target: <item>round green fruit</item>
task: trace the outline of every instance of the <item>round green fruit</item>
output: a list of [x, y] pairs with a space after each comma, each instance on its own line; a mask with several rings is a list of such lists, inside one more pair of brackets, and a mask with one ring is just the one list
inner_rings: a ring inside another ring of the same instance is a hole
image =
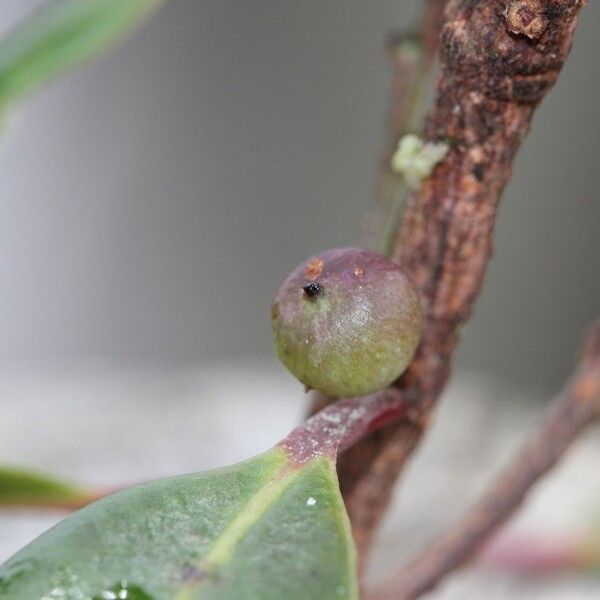
[[389, 259], [376, 253], [352, 247], [328, 250], [309, 259], [297, 267], [286, 279], [277, 292], [272, 310], [272, 320], [275, 350], [283, 364], [306, 386], [336, 397], [360, 396], [385, 388], [401, 375], [412, 359], [420, 340], [422, 328], [421, 308], [418, 294], [401, 268]]

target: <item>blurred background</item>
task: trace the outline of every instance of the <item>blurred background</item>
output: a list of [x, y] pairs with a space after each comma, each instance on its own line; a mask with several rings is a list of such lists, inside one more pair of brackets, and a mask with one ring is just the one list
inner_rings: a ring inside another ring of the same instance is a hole
[[[171, 0], [142, 30], [115, 51], [34, 95], [5, 122], [0, 152], [0, 461], [45, 470], [103, 489], [157, 477], [234, 463], [270, 447], [302, 418], [306, 398], [300, 385], [278, 365], [272, 353], [269, 314], [271, 299], [284, 276], [304, 257], [328, 247], [357, 243], [363, 218], [371, 205], [391, 76], [382, 46], [391, 29], [406, 27], [419, 17], [420, 1], [315, 0], [266, 2]], [[574, 49], [556, 85], [539, 109], [501, 205], [492, 260], [482, 296], [460, 346], [455, 377], [381, 531], [371, 574], [375, 578], [432, 539], [461, 513], [539, 419], [543, 404], [570, 372], [583, 327], [600, 312], [600, 170], [598, 166], [600, 71], [598, 67], [600, 3], [590, 1], [584, 10]], [[584, 600], [600, 597], [600, 579], [589, 574], [600, 565], [600, 440], [597, 430], [576, 445], [563, 465], [541, 484], [499, 542], [511, 546], [520, 535], [536, 550], [540, 533], [553, 551], [572, 546], [587, 559], [554, 566], [542, 578], [502, 564], [498, 556], [450, 579], [432, 598]], [[14, 511], [0, 510], [0, 562], [65, 515], [51, 511]], [[3, 0], [0, 21], [2, 31], [42, 2], [31, 0]]]
[[[263, 2], [178, 0], [170, 3], [136, 36], [101, 60], [66, 77], [29, 100], [6, 126], [0, 150], [0, 365], [6, 368], [99, 360], [117, 364], [196, 366], [245, 357], [271, 356], [269, 308], [272, 295], [287, 272], [305, 256], [325, 248], [354, 243], [373, 194], [375, 168], [382, 137], [390, 74], [383, 50], [385, 34], [418, 18], [419, 2], [344, 0]], [[573, 52], [556, 86], [539, 109], [501, 206], [493, 260], [475, 316], [466, 331], [458, 358], [458, 367], [489, 374], [516, 385], [551, 390], [568, 374], [582, 329], [600, 310], [600, 171], [598, 164], [600, 71], [597, 67], [600, 5], [591, 1], [584, 11]], [[0, 23], [3, 30], [41, 2], [32, 0], [3, 0]]]

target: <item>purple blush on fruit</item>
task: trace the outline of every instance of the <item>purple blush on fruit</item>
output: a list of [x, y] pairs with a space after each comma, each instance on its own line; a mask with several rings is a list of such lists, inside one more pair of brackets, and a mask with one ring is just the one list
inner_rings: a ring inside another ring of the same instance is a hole
[[389, 259], [376, 253], [352, 247], [329, 250], [310, 258], [298, 266], [286, 279], [277, 292], [272, 310], [272, 321], [275, 350], [283, 364], [306, 386], [336, 397], [360, 396], [385, 388], [398, 378], [410, 363], [420, 341], [422, 329], [422, 316], [419, 295], [402, 269]]

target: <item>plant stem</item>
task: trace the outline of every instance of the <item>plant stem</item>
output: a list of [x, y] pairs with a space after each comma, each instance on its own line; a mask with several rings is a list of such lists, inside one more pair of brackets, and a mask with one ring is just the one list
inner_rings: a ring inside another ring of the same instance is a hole
[[513, 160], [529, 129], [534, 110], [554, 83], [570, 50], [579, 12], [584, 3], [579, 0], [547, 0], [544, 10], [547, 21], [545, 30], [534, 40], [509, 30], [503, 11], [507, 2], [500, 0], [449, 0], [441, 35], [440, 54], [441, 70], [435, 99], [422, 136], [429, 141], [444, 141], [452, 145], [449, 152], [433, 173], [409, 199], [396, 238], [394, 256], [405, 268], [421, 292], [425, 310], [425, 328], [423, 342], [412, 365], [396, 385], [407, 398], [417, 398], [411, 409], [419, 416], [386, 428], [351, 449], [339, 462], [340, 480], [361, 560], [364, 564], [377, 525], [389, 500], [397, 476], [421, 438], [431, 410], [444, 388], [449, 376], [452, 355], [479, 293], [492, 247], [492, 234], [498, 202], [511, 173]]
[[600, 570], [600, 532], [592, 527], [586, 530], [548, 534], [535, 530], [520, 534], [501, 535], [487, 542], [477, 555], [477, 562], [487, 568], [525, 576], [541, 576], [568, 573], [592, 574]]
[[490, 486], [481, 498], [451, 530], [435, 542], [398, 574], [386, 587], [387, 591], [374, 594], [370, 600], [411, 600], [432, 589], [444, 576], [463, 564], [476, 552], [493, 532], [508, 519], [521, 504], [532, 486], [555, 465], [572, 443], [589, 424], [600, 419], [600, 321], [591, 330], [587, 340], [579, 367], [567, 386], [552, 403], [541, 425], [507, 467]]
[[96, 490], [88, 492], [82, 492], [79, 496], [68, 499], [38, 498], [24, 498], [10, 502], [2, 502], [0, 505], [0, 510], [54, 510], [69, 513], [80, 509], [91, 503], [96, 501], [121, 489], [122, 488], [115, 488]]
[[368, 396], [343, 399], [326, 406], [289, 434], [278, 445], [287, 450], [292, 460], [300, 464], [319, 456], [327, 455], [335, 459], [339, 453], [352, 445], [369, 433], [406, 414], [406, 405], [403, 395], [396, 389], [388, 389]]
[[366, 218], [364, 235], [361, 245], [386, 255], [390, 255], [393, 249], [394, 239], [400, 220], [402, 211], [411, 190], [401, 175], [392, 171], [391, 160], [401, 138], [408, 133], [421, 131], [425, 114], [425, 102], [432, 84], [432, 67], [437, 50], [437, 42], [441, 20], [441, 9], [443, 2], [439, 0], [429, 0], [425, 3], [421, 32], [395, 32], [390, 36], [386, 45], [387, 54], [392, 67], [392, 79], [390, 87], [390, 98], [386, 120], [386, 132], [378, 167], [374, 209]]

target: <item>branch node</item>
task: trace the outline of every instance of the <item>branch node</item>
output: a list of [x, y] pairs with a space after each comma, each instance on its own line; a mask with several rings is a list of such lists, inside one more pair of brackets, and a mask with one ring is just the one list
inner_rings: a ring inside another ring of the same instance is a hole
[[545, 14], [544, 3], [540, 0], [512, 0], [507, 7], [505, 13], [506, 24], [510, 32], [517, 35], [524, 35], [531, 39], [537, 39], [543, 34], [548, 24], [548, 19]]

